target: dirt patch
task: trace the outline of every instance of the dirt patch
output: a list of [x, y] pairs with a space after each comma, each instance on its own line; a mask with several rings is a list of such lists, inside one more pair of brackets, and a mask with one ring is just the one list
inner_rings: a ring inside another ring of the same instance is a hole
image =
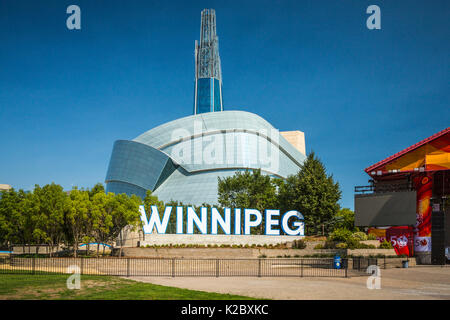
[[81, 289], [71, 290], [67, 288], [65, 280], [60, 278], [52, 284], [46, 284], [42, 286], [30, 285], [32, 286], [26, 286], [16, 289], [15, 292], [7, 295], [0, 296], [0, 300], [5, 300], [38, 299], [60, 299], [66, 297], [74, 297], [82, 295], [90, 291], [100, 291], [117, 289], [124, 281], [120, 279], [111, 279], [111, 278], [96, 280], [85, 280], [81, 279]]

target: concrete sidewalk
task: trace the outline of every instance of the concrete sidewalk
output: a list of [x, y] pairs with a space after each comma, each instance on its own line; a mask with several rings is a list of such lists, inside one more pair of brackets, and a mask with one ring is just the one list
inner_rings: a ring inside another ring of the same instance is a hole
[[366, 282], [369, 275], [355, 276], [348, 278], [267, 278], [243, 277], [221, 277], [217, 278], [207, 277], [132, 277], [133, 280], [168, 286], [213, 292], [234, 294], [259, 298], [304, 300], [313, 299], [342, 299], [346, 300], [363, 299], [393, 299], [397, 300], [412, 299], [443, 299], [450, 300], [450, 267], [428, 266], [419, 266], [413, 268], [405, 269], [401, 268], [381, 270], [381, 289], [367, 289]]

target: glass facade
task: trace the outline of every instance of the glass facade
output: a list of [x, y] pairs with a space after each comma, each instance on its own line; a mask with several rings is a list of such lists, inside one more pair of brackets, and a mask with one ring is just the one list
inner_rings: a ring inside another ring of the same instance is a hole
[[147, 191], [147, 189], [139, 187], [138, 186], [122, 182], [109, 181], [108, 183], [107, 181], [107, 188], [106, 192], [110, 192], [118, 194], [123, 193], [130, 195], [136, 195], [144, 199]]
[[[232, 176], [237, 171], [249, 169], [261, 169], [263, 173], [273, 176], [285, 178], [289, 175], [297, 173], [305, 157], [275, 130], [267, 121], [255, 114], [242, 111], [226, 111], [200, 114], [179, 119], [166, 123], [148, 131], [131, 141], [119, 140], [114, 145], [106, 180], [108, 192], [145, 195], [145, 190], [151, 190], [163, 201], [177, 200], [187, 204], [200, 205], [204, 203], [217, 204], [217, 191], [218, 177]], [[182, 140], [176, 132], [181, 129], [185, 134]], [[215, 151], [211, 148], [212, 144], [217, 147]]]
[[218, 111], [222, 111], [223, 109], [221, 97], [221, 85], [219, 80], [212, 78], [202, 78], [197, 80], [197, 107], [196, 114], [201, 113], [211, 112]]
[[121, 140], [117, 140], [114, 145], [105, 181], [108, 187], [110, 182], [119, 182], [129, 184], [144, 189], [154, 190], [159, 185], [163, 182], [164, 178], [167, 178], [176, 168], [171, 159], [164, 153], [150, 146], [133, 141]]
[[221, 84], [219, 80], [215, 79], [213, 79], [214, 86], [213, 87], [213, 94], [214, 92], [213, 99], [213, 111], [223, 111], [223, 108], [221, 94]]
[[202, 79], [198, 79], [197, 82], [197, 108], [196, 113], [201, 113], [210, 112], [211, 110], [212, 102], [211, 104], [212, 96], [211, 79], [209, 78], [204, 78]]

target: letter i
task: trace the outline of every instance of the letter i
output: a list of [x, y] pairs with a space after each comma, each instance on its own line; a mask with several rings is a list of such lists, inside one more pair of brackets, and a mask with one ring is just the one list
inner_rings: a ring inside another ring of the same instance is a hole
[[183, 207], [177, 207], [177, 224], [176, 233], [178, 234], [182, 234], [183, 232]]
[[236, 235], [240, 235], [241, 234], [240, 230], [241, 224], [241, 209], [235, 209], [235, 233]]

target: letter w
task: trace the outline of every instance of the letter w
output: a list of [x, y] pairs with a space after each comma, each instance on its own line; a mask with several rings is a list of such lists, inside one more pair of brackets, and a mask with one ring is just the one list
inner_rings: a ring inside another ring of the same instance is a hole
[[147, 220], [147, 216], [143, 205], [140, 206], [141, 220], [143, 223], [143, 229], [145, 234], [151, 234], [155, 226], [158, 234], [164, 234], [166, 231], [172, 208], [171, 206], [165, 207], [162, 223], [160, 218], [157, 206], [153, 205], [151, 207], [151, 211], [150, 220]]

